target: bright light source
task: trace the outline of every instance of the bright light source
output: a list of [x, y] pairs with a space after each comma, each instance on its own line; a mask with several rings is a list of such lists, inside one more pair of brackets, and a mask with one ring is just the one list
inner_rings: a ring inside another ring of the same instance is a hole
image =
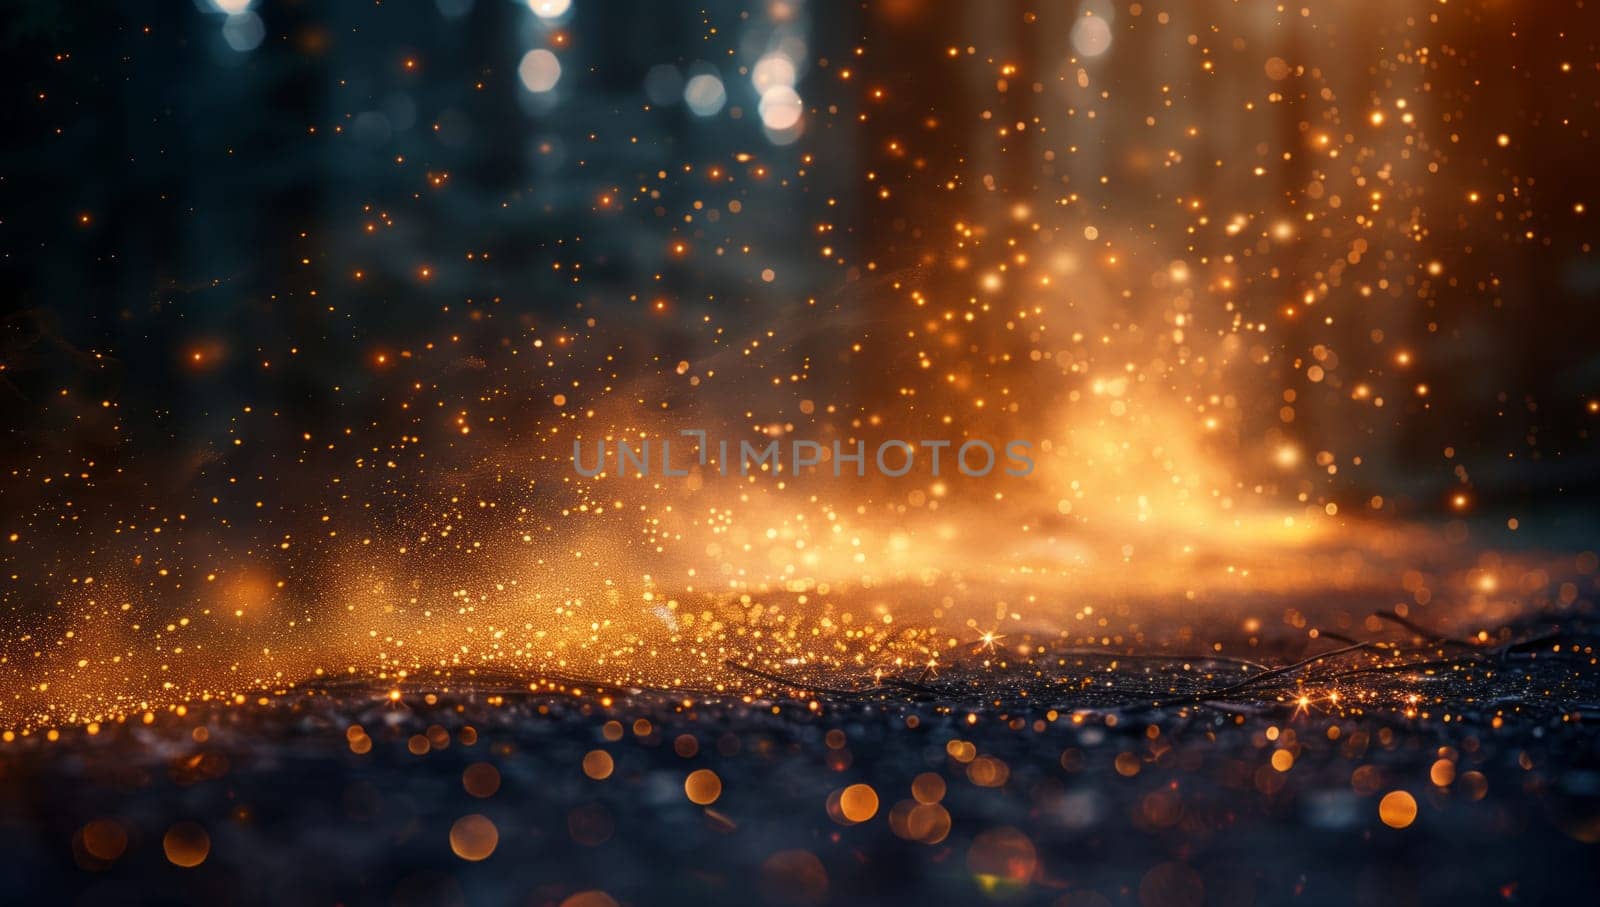
[[547, 49], [540, 48], [530, 51], [524, 55], [518, 68], [519, 75], [527, 90], [537, 93], [544, 93], [553, 89], [561, 77], [561, 66], [556, 56]]

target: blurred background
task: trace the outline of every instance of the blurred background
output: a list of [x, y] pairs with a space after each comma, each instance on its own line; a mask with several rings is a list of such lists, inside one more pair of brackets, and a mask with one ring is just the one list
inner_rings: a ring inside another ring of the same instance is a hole
[[[1233, 261], [1250, 278], [1229, 295], [1243, 317], [1272, 322], [1259, 342], [1275, 363], [1248, 384], [1300, 391], [1290, 433], [1319, 450], [1359, 437], [1373, 485], [1445, 482], [1458, 464], [1492, 487], [1547, 492], [1588, 484], [1584, 445], [1596, 367], [1589, 338], [1596, 281], [1586, 215], [1595, 79], [1581, 3], [1534, 9], [1510, 3], [1308, 4], [1302, 11], [1232, 4], [885, 4], [816, 10], [804, 3], [714, 4], [688, 15], [649, 4], [467, 2], [347, 11], [223, 0], [132, 12], [115, 4], [10, 3], [11, 133], [5, 159], [6, 402], [12, 469], [100, 461], [159, 443], [164, 459], [214, 441], [242, 403], [290, 412], [298, 427], [339, 430], [362, 421], [374, 350], [436, 342], [477, 315], [522, 324], [574, 319], [576, 303], [618, 306], [645, 293], [670, 298], [674, 312], [632, 339], [669, 353], [700, 312], [721, 306], [752, 327], [864, 274], [911, 267], [942, 250], [953, 223], [1005, 224], [1018, 203], [1041, 209], [1071, 197], [1067, 217], [1032, 211], [1050, 230], [1080, 219], [1152, 259]], [[750, 253], [673, 259], [676, 239], [749, 244]], [[1356, 384], [1388, 378], [1384, 411], [1342, 404]], [[1193, 218], [1182, 199], [1201, 200], [1214, 226], [1243, 216], [1243, 230], [1182, 232]], [[1272, 318], [1310, 291], [1338, 320]], [[1317, 345], [1337, 351], [1336, 380], [1304, 380]], [[1138, 299], [1121, 311], [1083, 313], [1088, 327], [1145, 317]], [[1258, 403], [1241, 432], [1277, 428], [1276, 407]], [[737, 154], [757, 157], [771, 178], [747, 178]], [[754, 263], [781, 265], [782, 283], [763, 286]], [[1253, 251], [1279, 273], [1240, 260]], [[683, 220], [692, 199], [708, 210]]]

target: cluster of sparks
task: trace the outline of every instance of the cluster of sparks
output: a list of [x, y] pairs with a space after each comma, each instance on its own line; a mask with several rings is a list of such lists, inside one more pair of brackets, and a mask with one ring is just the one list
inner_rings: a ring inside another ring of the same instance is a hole
[[[900, 43], [892, 36], [914, 13], [890, 3], [881, 37], [842, 49], [806, 49], [794, 29], [804, 10], [789, 1], [747, 12], [772, 38], [752, 57], [734, 22], [705, 24], [706, 56], [723, 75], [714, 87], [690, 65], [681, 101], [634, 99], [634, 111], [738, 117], [735, 77], [754, 82], [762, 129], [712, 153], [644, 168], [578, 167], [596, 152], [548, 139], [533, 154], [593, 191], [579, 219], [539, 216], [537, 191], [467, 201], [541, 226], [511, 272], [538, 287], [538, 307], [498, 287], [507, 252], [468, 239], [415, 247], [408, 238], [430, 213], [468, 190], [426, 140], [383, 154], [412, 189], [291, 236], [271, 302], [316, 324], [278, 347], [248, 337], [195, 334], [172, 367], [196, 387], [235, 372], [257, 387], [340, 376], [314, 392], [328, 412], [322, 419], [242, 398], [204, 415], [204, 437], [176, 453], [131, 431], [124, 401], [66, 387], [46, 405], [121, 439], [116, 465], [60, 454], [13, 468], [4, 496], [7, 632], [0, 652], [0, 712], [12, 740], [65, 726], [146, 720], [200, 702], [243, 706], [349, 679], [399, 695], [421, 686], [520, 677], [527, 686], [585, 682], [755, 696], [763, 684], [729, 662], [785, 678], [937, 680], [945, 664], [1039, 657], [1077, 646], [1111, 651], [1203, 646], [1211, 655], [1302, 643], [1319, 630], [1361, 631], [1373, 596], [1403, 618], [1436, 603], [1466, 633], [1534, 610], [1579, 607], [1592, 596], [1597, 557], [1497, 555], [1492, 534], [1517, 531], [1529, 514], [1465, 521], [1476, 500], [1470, 469], [1442, 437], [1442, 464], [1420, 495], [1395, 477], [1396, 451], [1417, 424], [1434, 422], [1462, 354], [1463, 313], [1503, 306], [1500, 257], [1458, 251], [1464, 239], [1509, 246], [1545, 244], [1583, 221], [1583, 200], [1551, 200], [1517, 170], [1516, 146], [1581, 126], [1549, 126], [1537, 137], [1496, 121], [1504, 112], [1474, 106], [1475, 87], [1504, 73], [1479, 73], [1435, 34], [1479, 13], [1470, 3], [1394, 4], [1363, 45], [1331, 3], [1269, 14], [1088, 0], [1073, 15], [997, 12], [1042, 48], [1024, 59], [994, 41]], [[734, 438], [1026, 437], [1041, 451], [1029, 478], [580, 477], [570, 468], [573, 441], [676, 437], [684, 429], [715, 428]], [[575, 116], [563, 93], [587, 64], [571, 4], [534, 4], [535, 48], [467, 85], [525, 92], [532, 117]], [[303, 140], [341, 151], [385, 134], [361, 98]], [[899, 71], [906, 45], [962, 89], [943, 107]], [[1305, 691], [1289, 703], [1298, 716], [1356, 707], [1360, 688]], [[937, 797], [914, 796], [898, 818], [925, 840], [940, 826]], [[427, 313], [427, 331], [391, 335], [374, 312], [400, 305]], [[403, 89], [430, 69], [410, 54], [387, 77]], [[649, 145], [619, 120], [589, 141]], [[608, 231], [646, 262], [624, 279]], [[1541, 79], [1594, 69], [1592, 45]], [[1363, 598], [1363, 607], [1304, 604], [1311, 591]], [[877, 811], [846, 788], [835, 805], [843, 817]], [[176, 496], [151, 477], [172, 465], [186, 473]], [[462, 848], [479, 849], [493, 829], [461, 828]], [[450, 110], [425, 130], [441, 141], [455, 128]], [[803, 235], [784, 235], [785, 216], [802, 211]], [[73, 214], [73, 229], [94, 231], [101, 215]]]

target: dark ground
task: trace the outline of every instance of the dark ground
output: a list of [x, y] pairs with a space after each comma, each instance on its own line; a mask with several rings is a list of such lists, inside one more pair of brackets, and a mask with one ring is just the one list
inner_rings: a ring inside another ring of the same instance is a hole
[[[1600, 886], [1600, 755], [1592, 631], [1523, 626], [1491, 646], [1435, 639], [1419, 646], [1349, 651], [1272, 675], [1246, 665], [1056, 652], [1025, 665], [907, 680], [861, 693], [773, 694], [750, 686], [751, 701], [557, 686], [534, 692], [478, 677], [473, 692], [386, 696], [387, 690], [337, 689], [106, 727], [8, 743], [0, 767], [0, 888], [12, 903], [558, 904], [595, 889], [622, 904], [755, 903], [1284, 904], [1591, 903]], [[475, 812], [494, 822], [499, 844], [486, 861], [468, 862], [451, 853], [451, 824]], [[198, 822], [210, 837], [209, 856], [196, 868], [178, 868], [164, 854], [163, 836], [178, 822]], [[843, 825], [834, 792], [858, 782], [872, 786], [880, 802], [869, 821]], [[1380, 821], [1380, 799], [1396, 790], [1414, 797], [1416, 820], [1399, 829]], [[697, 768], [716, 772], [722, 793], [708, 808], [689, 802], [684, 781]], [[605, 781], [585, 777], [584, 755], [606, 750], [616, 767]], [[940, 804], [913, 814], [913, 778], [930, 771], [945, 779], [946, 792], [925, 778], [920, 794]], [[480, 761], [498, 769], [499, 790], [483, 798], [484, 774]]]

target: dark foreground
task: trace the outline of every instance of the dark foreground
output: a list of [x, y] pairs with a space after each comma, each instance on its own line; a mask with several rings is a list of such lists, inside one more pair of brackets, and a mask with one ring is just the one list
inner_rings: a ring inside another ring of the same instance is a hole
[[1064, 654], [968, 676], [916, 677], [868, 692], [810, 696], [773, 689], [753, 701], [565, 687], [448, 693], [339, 690], [153, 716], [45, 741], [38, 733], [6, 744], [0, 762], [0, 889], [9, 903], [136, 904], [739, 904], [994, 903], [1071, 905], [1592, 903], [1600, 889], [1600, 720], [1591, 635], [1528, 630], [1505, 645], [1332, 658], [1275, 675], [1244, 667]]

